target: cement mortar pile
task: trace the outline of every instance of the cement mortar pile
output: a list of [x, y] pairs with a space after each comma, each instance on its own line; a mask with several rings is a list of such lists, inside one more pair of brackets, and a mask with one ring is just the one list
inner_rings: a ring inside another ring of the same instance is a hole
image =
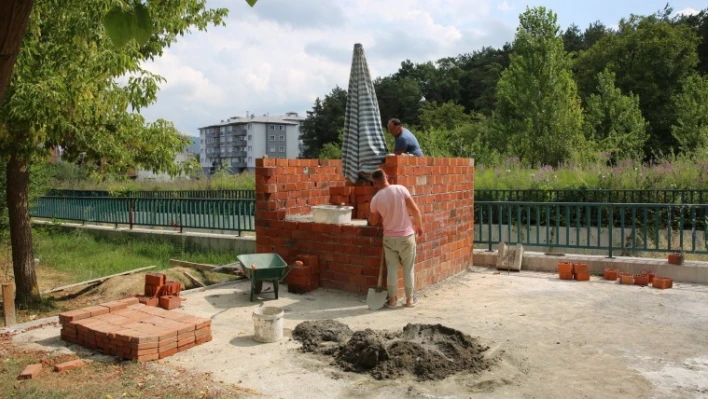
[[440, 325], [408, 324], [400, 331], [380, 331], [369, 329], [353, 332], [347, 325], [331, 320], [304, 322], [295, 327], [293, 338], [303, 344], [302, 351], [334, 357], [334, 363], [346, 371], [365, 373], [369, 373], [376, 379], [394, 379], [409, 373], [421, 381], [430, 380], [440, 380], [458, 372], [478, 373], [488, 369], [492, 362], [484, 358], [484, 354], [489, 348], [481, 345], [473, 338], [457, 330]]

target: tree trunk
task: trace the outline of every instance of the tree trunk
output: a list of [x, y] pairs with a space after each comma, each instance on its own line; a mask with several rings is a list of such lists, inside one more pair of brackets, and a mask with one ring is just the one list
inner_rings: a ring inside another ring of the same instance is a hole
[[16, 289], [16, 297], [15, 302], [18, 307], [26, 307], [41, 300], [34, 264], [33, 250], [29, 212], [29, 166], [27, 162], [12, 154], [6, 168], [7, 178], [7, 186], [6, 191], [13, 265]]
[[6, 89], [9, 84], [14, 66], [21, 47], [22, 41], [25, 35], [34, 1], [32, 0], [0, 0], [0, 105], [2, 105], [3, 100]]

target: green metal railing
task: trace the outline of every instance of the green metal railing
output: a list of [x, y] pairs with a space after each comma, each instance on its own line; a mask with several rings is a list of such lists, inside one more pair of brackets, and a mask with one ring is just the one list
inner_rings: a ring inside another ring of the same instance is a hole
[[474, 238], [475, 244], [487, 244], [489, 249], [500, 242], [533, 246], [598, 250], [606, 250], [611, 258], [618, 249], [624, 254], [635, 252], [662, 252], [681, 251], [693, 253], [708, 253], [706, 226], [708, 222], [708, 204], [648, 204], [616, 203], [561, 203], [506, 201], [475, 201], [475, 225]]
[[180, 198], [185, 199], [189, 198], [202, 199], [255, 199], [255, 190], [171, 190], [139, 191], [113, 192], [102, 190], [66, 190], [52, 189], [47, 195], [51, 197], [88, 197], [92, 198], [101, 197], [117, 197], [140, 198]]
[[247, 199], [180, 199], [158, 198], [68, 197], [41, 197], [31, 206], [30, 213], [32, 217], [99, 223], [108, 223], [117, 225], [142, 226], [155, 226], [179, 228], [181, 233], [186, 228], [223, 230], [236, 231], [240, 234], [244, 231], [255, 231], [254, 215], [255, 211], [255, 200]]
[[613, 190], [591, 189], [563, 190], [493, 190], [475, 189], [475, 201], [514, 201], [537, 202], [569, 202], [592, 203], [646, 203], [669, 204], [703, 204], [708, 203], [708, 190], [675, 189], [663, 190]]

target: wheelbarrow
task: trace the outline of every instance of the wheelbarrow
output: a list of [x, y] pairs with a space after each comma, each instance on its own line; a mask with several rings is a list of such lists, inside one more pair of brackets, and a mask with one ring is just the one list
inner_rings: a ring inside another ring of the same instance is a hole
[[275, 298], [278, 299], [279, 288], [279, 284], [289, 273], [294, 265], [288, 265], [278, 254], [272, 253], [260, 253], [258, 254], [250, 254], [238, 255], [237, 258], [241, 264], [244, 275], [248, 277], [251, 283], [250, 301], [253, 302], [256, 294], [262, 293], [263, 281], [272, 282]]

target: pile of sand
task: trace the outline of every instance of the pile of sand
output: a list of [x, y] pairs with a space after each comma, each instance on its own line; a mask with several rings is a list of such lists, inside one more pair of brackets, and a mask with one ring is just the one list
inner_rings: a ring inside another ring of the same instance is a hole
[[491, 361], [484, 358], [484, 352], [489, 348], [481, 345], [473, 338], [457, 330], [440, 325], [407, 324], [402, 331], [378, 331], [370, 329], [354, 332], [346, 325], [332, 320], [302, 322], [293, 331], [293, 338], [301, 342], [303, 351], [334, 357], [334, 363], [346, 371], [370, 373], [375, 379], [393, 379], [408, 373], [420, 380], [441, 380], [450, 375], [461, 372], [479, 373], [490, 368]]

